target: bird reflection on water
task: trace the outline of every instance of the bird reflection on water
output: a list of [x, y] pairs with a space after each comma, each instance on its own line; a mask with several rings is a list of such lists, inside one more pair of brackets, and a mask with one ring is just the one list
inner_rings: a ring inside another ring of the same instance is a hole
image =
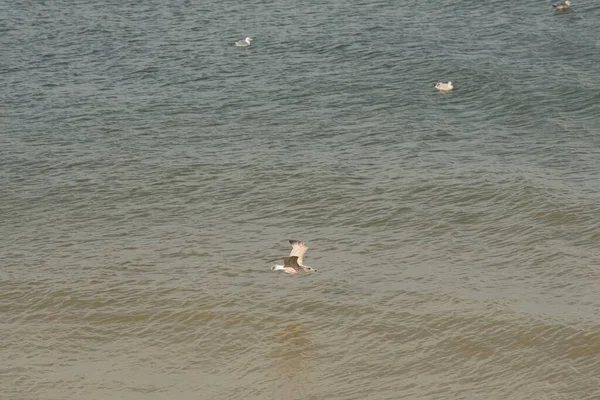
[[276, 393], [279, 397], [291, 399], [294, 398], [310, 398], [311, 388], [312, 385], [308, 376], [305, 372], [309, 370], [310, 365], [313, 354], [313, 346], [312, 342], [308, 337], [303, 323], [299, 322], [294, 322], [289, 324], [282, 330], [276, 333], [272, 342], [273, 344], [270, 356], [272, 358], [274, 367], [278, 381]]

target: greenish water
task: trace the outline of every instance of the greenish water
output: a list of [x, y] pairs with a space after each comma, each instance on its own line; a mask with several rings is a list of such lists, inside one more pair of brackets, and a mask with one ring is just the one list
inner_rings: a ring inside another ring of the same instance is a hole
[[[297, 5], [277, 0], [259, 3], [181, 1], [169, 2], [80, 2], [0, 2], [0, 378], [0, 394], [8, 399], [526, 399], [594, 399], [600, 397], [600, 139], [600, 6], [576, 0], [570, 13], [555, 13], [549, 3], [457, 2], [307, 2]], [[288, 255], [288, 237], [308, 242], [307, 263], [320, 272], [297, 277], [271, 272], [269, 260]], [[452, 80], [454, 92], [436, 93], [434, 82]], [[255, 38], [250, 49], [235, 48], [233, 42], [248, 35]]]

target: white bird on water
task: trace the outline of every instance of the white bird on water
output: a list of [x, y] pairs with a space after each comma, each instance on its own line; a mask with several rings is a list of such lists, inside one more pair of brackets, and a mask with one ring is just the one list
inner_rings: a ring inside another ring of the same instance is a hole
[[292, 274], [296, 274], [300, 272], [316, 272], [317, 270], [312, 268], [308, 266], [303, 265], [303, 257], [309, 247], [303, 242], [296, 240], [289, 240], [289, 243], [293, 246], [289, 256], [284, 258], [284, 265], [273, 265], [270, 269], [274, 271], [278, 270], [282, 270], [287, 273]]
[[448, 83], [440, 82], [436, 83], [435, 86], [436, 89], [445, 92], [454, 90], [453, 89], [453, 85], [451, 81], [447, 82]]
[[562, 3], [558, 3], [553, 5], [553, 6], [556, 10], [563, 11], [569, 10], [571, 5], [571, 1], [569, 0], [567, 0]]
[[235, 42], [235, 46], [238, 47], [246, 47], [250, 46], [251, 42], [253, 39], [251, 37], [247, 37], [244, 39], [242, 39]]

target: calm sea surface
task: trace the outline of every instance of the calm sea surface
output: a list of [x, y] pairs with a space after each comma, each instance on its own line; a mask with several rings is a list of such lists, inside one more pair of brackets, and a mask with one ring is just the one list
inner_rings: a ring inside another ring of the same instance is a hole
[[[0, 398], [9, 400], [132, 399], [228, 399], [377, 400], [388, 399], [575, 400], [600, 399], [600, 6], [596, 0], [574, 0], [572, 13], [555, 13], [549, 1], [506, 3], [502, 1], [257, 1], [14, 1], [0, 1]], [[270, 271], [272, 260], [289, 254], [287, 239], [301, 239], [309, 244], [306, 262], [320, 272], [296, 277]], [[445, 94], [434, 91], [438, 80], [453, 81], [456, 90]], [[235, 48], [233, 42], [246, 36], [255, 38], [250, 49]]]

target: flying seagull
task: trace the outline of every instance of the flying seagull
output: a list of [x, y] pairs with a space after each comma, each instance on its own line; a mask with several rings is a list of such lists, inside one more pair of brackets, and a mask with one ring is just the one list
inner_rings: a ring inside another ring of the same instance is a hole
[[553, 5], [553, 7], [557, 10], [564, 11], [569, 10], [571, 5], [571, 1], [569, 0], [567, 0], [562, 3], [558, 3]]
[[246, 47], [250, 46], [251, 42], [253, 39], [251, 37], [247, 37], [244, 39], [242, 39], [235, 42], [235, 46], [240, 47]]
[[308, 266], [303, 265], [303, 257], [309, 247], [303, 242], [296, 240], [289, 240], [289, 243], [293, 246], [289, 256], [284, 258], [284, 265], [273, 265], [270, 269], [274, 271], [278, 270], [282, 270], [287, 273], [291, 274], [295, 274], [301, 272], [316, 272], [317, 270], [312, 268]]

